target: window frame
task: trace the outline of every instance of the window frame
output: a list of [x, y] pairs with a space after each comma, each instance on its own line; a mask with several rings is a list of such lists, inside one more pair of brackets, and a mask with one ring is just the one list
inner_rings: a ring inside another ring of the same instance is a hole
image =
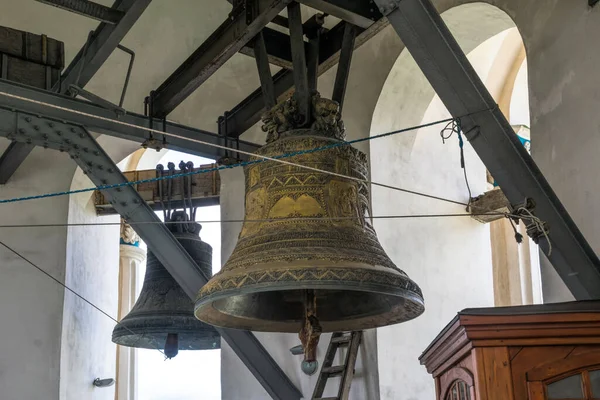
[[551, 399], [552, 400], [600, 400], [600, 393], [595, 396], [592, 392], [592, 388], [589, 373], [595, 371], [600, 371], [600, 363], [592, 366], [585, 366], [563, 373], [551, 378], [542, 381], [544, 390], [545, 399], [549, 400], [547, 389], [548, 385], [576, 375], [581, 375], [582, 387], [584, 398], [582, 399], [573, 398]]
[[474, 380], [473, 376], [470, 371], [462, 367], [455, 367], [450, 370], [444, 374], [440, 380], [440, 392], [442, 396], [439, 398], [445, 400], [450, 391], [454, 385], [454, 383], [458, 381], [462, 381], [466, 384], [469, 391], [470, 396], [471, 400], [476, 400], [475, 395]]

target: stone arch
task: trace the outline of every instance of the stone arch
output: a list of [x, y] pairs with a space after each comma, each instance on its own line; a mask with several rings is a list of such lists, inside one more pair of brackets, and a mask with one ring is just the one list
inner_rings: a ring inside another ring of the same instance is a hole
[[[374, 109], [370, 132], [374, 134], [389, 131], [391, 126], [403, 125], [407, 127], [419, 124], [423, 118], [424, 113], [434, 97], [435, 93], [409, 52], [402, 47], [395, 61], [391, 64]], [[513, 20], [502, 10], [487, 3], [478, 2], [455, 6], [442, 13], [443, 18], [465, 53], [468, 54], [485, 41], [505, 30], [515, 27]], [[392, 113], [383, 105], [392, 103], [399, 98], [411, 99], [404, 102]], [[406, 135], [414, 140], [416, 132]]]

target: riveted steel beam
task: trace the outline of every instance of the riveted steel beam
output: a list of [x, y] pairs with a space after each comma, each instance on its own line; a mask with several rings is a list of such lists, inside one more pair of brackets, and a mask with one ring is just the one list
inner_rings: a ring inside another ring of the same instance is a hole
[[487, 90], [430, 0], [375, 0], [381, 11], [387, 18], [451, 114], [455, 117], [469, 115], [460, 119], [465, 135], [512, 205], [523, 204], [527, 198], [535, 202], [534, 214], [547, 224], [549, 231], [549, 240], [542, 236], [539, 240], [540, 248], [547, 254], [552, 250], [548, 258], [576, 299], [580, 300], [600, 298], [600, 261], [560, 201], [531, 157], [519, 141], [512, 128]]
[[[0, 109], [0, 134], [16, 142], [31, 144], [65, 152], [78, 164], [96, 186], [125, 184], [127, 180], [116, 165], [98, 144], [85, 127], [57, 120], [52, 120], [27, 113]], [[117, 212], [123, 216], [131, 225], [190, 298], [194, 301], [198, 292], [208, 279], [186, 251], [133, 187], [127, 185], [102, 191]], [[247, 331], [216, 328], [273, 399], [282, 400], [300, 399], [302, 395], [252, 333]]]
[[[136, 126], [149, 127], [149, 118], [142, 115], [127, 112], [123, 115], [117, 115], [115, 112], [89, 102], [11, 82], [0, 79], [0, 106], [13, 115], [18, 111], [24, 111], [50, 118], [86, 126], [90, 131], [142, 143], [146, 142], [149, 136], [147, 131], [133, 127]], [[221, 150], [209, 144], [225, 145], [232, 147], [237, 146], [237, 142], [232, 139], [225, 139], [214, 133], [166, 121], [164, 126], [165, 132], [170, 133], [179, 137], [166, 137], [166, 143], [164, 147], [170, 149], [213, 159], [221, 157]], [[239, 141], [239, 149], [248, 152], [253, 152], [261, 146], [245, 141]], [[155, 119], [152, 126], [158, 129], [163, 130], [163, 122]], [[240, 153], [239, 158], [244, 160], [248, 157]], [[162, 139], [159, 134], [154, 133], [155, 138]], [[198, 139], [208, 144], [198, 143]], [[3, 93], [10, 95], [15, 97], [4, 96]], [[158, 144], [163, 146], [162, 140]]]

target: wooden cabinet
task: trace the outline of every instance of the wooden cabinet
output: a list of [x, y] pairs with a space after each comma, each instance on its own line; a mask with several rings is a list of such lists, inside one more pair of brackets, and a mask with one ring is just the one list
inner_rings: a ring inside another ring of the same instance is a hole
[[543, 305], [470, 309], [463, 310], [447, 325], [420, 357], [421, 362], [434, 377], [437, 400], [600, 400], [600, 301], [586, 301]]

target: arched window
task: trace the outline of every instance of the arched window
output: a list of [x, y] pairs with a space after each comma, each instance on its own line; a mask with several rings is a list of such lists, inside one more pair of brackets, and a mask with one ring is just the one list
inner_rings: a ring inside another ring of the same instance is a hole
[[452, 384], [447, 393], [445, 400], [473, 400], [470, 395], [470, 389], [466, 382], [461, 380], [455, 380]]
[[600, 400], [600, 367], [597, 366], [589, 370], [579, 371], [575, 374], [556, 380], [551, 381], [545, 385], [547, 400]]
[[[164, 355], [156, 350], [118, 346], [117, 369], [117, 391], [116, 400], [176, 399], [181, 400], [201, 398], [207, 400], [221, 399], [220, 369], [221, 357], [220, 350], [182, 351], [175, 358], [165, 361]], [[193, 162], [195, 166], [212, 163], [211, 160], [170, 150], [158, 153], [139, 151], [131, 155], [120, 164], [121, 169], [138, 170], [151, 169], [158, 163], [165, 165], [170, 161], [178, 165], [181, 160]], [[200, 235], [201, 239], [213, 247], [213, 272], [219, 271], [221, 265], [220, 256], [221, 230], [219, 223], [208, 223], [208, 221], [220, 221], [220, 210], [218, 206], [202, 206], [197, 209], [196, 221], [204, 221]], [[122, 307], [118, 318], [123, 318], [130, 310], [139, 295], [145, 276], [146, 263], [136, 263], [130, 274], [122, 273], [119, 278], [120, 295]], [[141, 240], [138, 245], [145, 255], [146, 246]], [[196, 385], [198, 375], [203, 377], [202, 385]], [[159, 218], [163, 219], [162, 211], [155, 211]], [[128, 260], [132, 256], [127, 254]]]

